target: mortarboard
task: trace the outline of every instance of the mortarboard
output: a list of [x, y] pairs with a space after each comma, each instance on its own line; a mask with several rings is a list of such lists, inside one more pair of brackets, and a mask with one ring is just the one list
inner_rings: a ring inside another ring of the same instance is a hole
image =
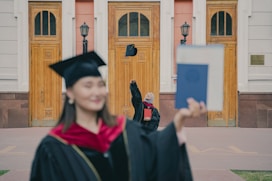
[[98, 67], [101, 66], [106, 65], [104, 61], [102, 59], [95, 51], [92, 51], [81, 55], [75, 56], [65, 60], [49, 65], [49, 67], [65, 79], [66, 88], [70, 87], [79, 79], [86, 76], [101, 76], [100, 71], [99, 73]]
[[137, 53], [137, 47], [136, 49], [135, 44], [129, 44], [128, 46], [127, 44], [126, 51], [126, 56], [135, 56]]

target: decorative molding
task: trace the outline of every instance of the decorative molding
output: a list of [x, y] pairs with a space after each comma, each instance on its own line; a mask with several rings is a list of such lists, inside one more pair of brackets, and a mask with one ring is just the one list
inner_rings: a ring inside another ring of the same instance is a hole
[[272, 74], [250, 74], [248, 77], [249, 82], [250, 81], [259, 80], [269, 81], [272, 81]]
[[15, 74], [0, 74], [0, 80], [17, 80], [18, 78], [19, 77]]
[[[258, 82], [260, 80], [256, 81], [249, 81], [248, 89], [245, 91], [242, 92], [259, 92], [261, 94], [267, 93], [272, 94], [272, 84], [262, 83], [255, 84], [255, 82]], [[267, 80], [266, 82], [268, 82]]]

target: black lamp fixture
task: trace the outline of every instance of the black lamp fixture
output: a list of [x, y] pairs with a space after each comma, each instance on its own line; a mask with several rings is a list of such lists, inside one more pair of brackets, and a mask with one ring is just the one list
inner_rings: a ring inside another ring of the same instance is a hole
[[188, 24], [187, 23], [186, 21], [180, 28], [181, 28], [181, 33], [183, 36], [185, 38], [180, 40], [180, 44], [184, 44], [185, 46], [186, 42], [186, 37], [188, 36], [189, 32], [190, 25]]
[[83, 36], [83, 53], [87, 53], [88, 46], [88, 42], [85, 37], [88, 36], [89, 28], [89, 27], [84, 21], [84, 25], [83, 23], [80, 27], [81, 36]]

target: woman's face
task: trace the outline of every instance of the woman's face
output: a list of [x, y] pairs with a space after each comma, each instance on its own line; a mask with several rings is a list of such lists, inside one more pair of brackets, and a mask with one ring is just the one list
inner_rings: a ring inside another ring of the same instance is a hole
[[88, 76], [86, 77], [80, 78], [71, 88], [67, 89], [67, 94], [70, 99], [74, 100], [76, 106], [81, 109], [88, 111], [100, 111], [103, 107], [106, 101], [107, 94], [106, 89], [105, 82], [101, 79], [103, 78], [99, 77]]

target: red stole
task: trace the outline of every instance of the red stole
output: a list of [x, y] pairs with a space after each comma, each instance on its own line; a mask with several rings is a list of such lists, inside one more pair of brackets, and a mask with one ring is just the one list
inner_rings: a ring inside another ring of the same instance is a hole
[[143, 103], [146, 107], [151, 108], [153, 109], [154, 107], [155, 106], [151, 103], [150, 103], [143, 101]]
[[110, 147], [111, 143], [121, 134], [124, 129], [125, 125], [125, 120], [126, 120], [125, 116], [119, 116], [117, 119], [117, 125], [113, 127], [110, 127], [105, 124], [100, 118], [99, 122], [100, 124], [99, 132], [96, 134], [87, 130], [76, 123], [73, 123], [70, 127], [66, 132], [62, 132], [63, 126], [65, 125], [61, 124], [55, 127], [50, 131], [49, 135], [51, 135], [63, 139], [67, 144], [80, 146], [81, 147], [86, 147], [103, 153], [107, 151]]

